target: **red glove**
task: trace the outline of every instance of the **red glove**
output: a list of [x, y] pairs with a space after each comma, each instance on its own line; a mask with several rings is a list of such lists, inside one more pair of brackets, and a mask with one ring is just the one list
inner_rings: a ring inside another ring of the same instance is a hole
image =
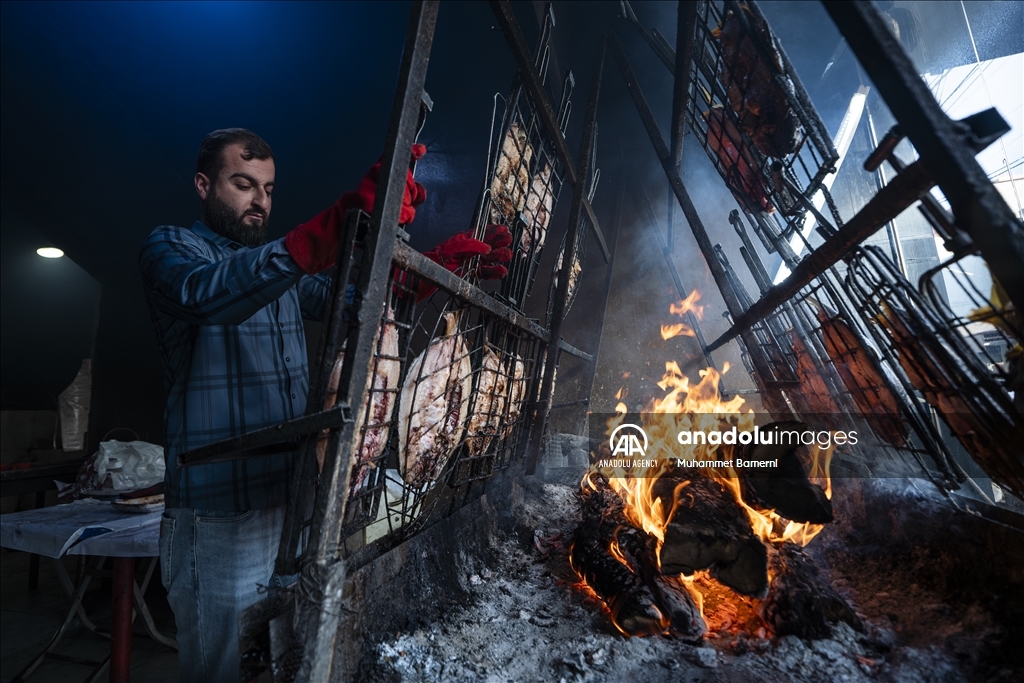
[[[475, 272], [477, 277], [487, 280], [500, 279], [508, 273], [507, 268], [501, 264], [509, 262], [513, 256], [509, 246], [513, 242], [508, 226], [491, 224], [486, 228], [483, 242], [474, 238], [471, 231], [456, 234], [423, 255], [459, 276], [465, 276], [466, 263], [473, 258], [479, 256], [480, 262]], [[420, 287], [417, 300], [421, 300], [435, 291], [434, 287], [424, 282]]]
[[484, 242], [492, 248], [488, 254], [482, 256], [477, 271], [477, 276], [484, 280], [491, 280], [504, 278], [508, 272], [508, 268], [501, 264], [508, 263], [512, 257], [512, 252], [509, 247], [512, 243], [512, 236], [507, 226], [491, 224], [485, 230]]
[[[285, 246], [292, 257], [305, 272], [313, 274], [334, 266], [339, 246], [340, 233], [345, 209], [360, 209], [367, 213], [372, 211], [382, 162], [378, 160], [369, 170], [361, 181], [357, 190], [345, 193], [335, 205], [319, 214], [311, 220], [296, 227], [285, 236]], [[407, 174], [399, 223], [408, 224], [415, 218], [415, 207], [425, 202], [426, 192], [423, 186], [413, 180], [411, 170]], [[415, 143], [412, 147], [412, 160], [419, 160], [426, 152], [426, 146]]]
[[[381, 167], [381, 160], [378, 160], [369, 170], [360, 183], [357, 190], [345, 193], [341, 199], [342, 206], [346, 209], [358, 209], [371, 214], [376, 194]], [[407, 174], [399, 220], [400, 224], [407, 225], [415, 219], [416, 208], [426, 200], [426, 191], [424, 187], [415, 181], [410, 170]], [[412, 160], [419, 160], [426, 154], [426, 146], [417, 143], [412, 146], [411, 154]]]
[[305, 273], [314, 274], [334, 266], [339, 248], [340, 234], [345, 210], [340, 199], [330, 208], [320, 213], [309, 221], [298, 226], [285, 235], [285, 248]]

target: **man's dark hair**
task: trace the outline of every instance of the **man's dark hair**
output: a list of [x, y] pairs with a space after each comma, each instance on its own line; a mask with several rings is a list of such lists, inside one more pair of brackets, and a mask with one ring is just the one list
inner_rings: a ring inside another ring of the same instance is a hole
[[214, 182], [223, 164], [222, 152], [227, 147], [234, 144], [243, 144], [242, 158], [247, 161], [253, 159], [273, 159], [273, 153], [270, 147], [261, 137], [246, 129], [240, 128], [229, 128], [213, 131], [206, 136], [200, 146], [197, 163], [197, 173], [202, 173]]

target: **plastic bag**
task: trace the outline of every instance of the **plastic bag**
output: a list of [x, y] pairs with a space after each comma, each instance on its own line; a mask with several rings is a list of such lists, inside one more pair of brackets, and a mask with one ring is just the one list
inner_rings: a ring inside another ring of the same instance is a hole
[[74, 451], [83, 450], [85, 446], [85, 435], [88, 427], [91, 393], [91, 359], [84, 359], [78, 372], [72, 383], [59, 395], [58, 401], [62, 446], [65, 451]]
[[121, 442], [113, 440], [100, 443], [96, 466], [98, 480], [103, 483], [108, 474], [113, 488], [117, 492], [140, 490], [154, 485], [163, 481], [165, 472], [164, 449], [160, 446], [142, 441]]
[[101, 443], [97, 452], [83, 463], [74, 486], [61, 491], [60, 497], [71, 495], [76, 498], [89, 494], [114, 494], [136, 491], [153, 486], [164, 481], [165, 468], [164, 449], [160, 446], [142, 441], [125, 442], [110, 440]]

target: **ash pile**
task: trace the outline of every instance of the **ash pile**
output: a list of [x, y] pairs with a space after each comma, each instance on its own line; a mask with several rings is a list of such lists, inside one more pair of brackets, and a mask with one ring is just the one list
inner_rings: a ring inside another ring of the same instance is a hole
[[974, 681], [1020, 681], [1024, 660], [1013, 644], [1021, 642], [1024, 611], [1019, 570], [1024, 553], [1024, 538], [1019, 533], [960, 513], [906, 480], [836, 479], [835, 521], [822, 531], [817, 542], [801, 551], [821, 581], [852, 610], [859, 629], [838, 618], [813, 637], [762, 633], [750, 627], [762, 622], [750, 597], [732, 601], [733, 619], [725, 619], [722, 603], [701, 636], [667, 633], [627, 638], [613, 624], [608, 606], [586, 587], [570, 564], [570, 550], [584, 513], [580, 492], [581, 468], [565, 466], [547, 470], [547, 480], [526, 477], [523, 503], [516, 511], [515, 531], [496, 535], [479, 558], [459, 557], [459, 592], [469, 596], [466, 603], [431, 621], [417, 623], [411, 614], [409, 625], [372, 645], [373, 656], [360, 673], [360, 680], [388, 682], [465, 681], [620, 681], [642, 676], [648, 681]]

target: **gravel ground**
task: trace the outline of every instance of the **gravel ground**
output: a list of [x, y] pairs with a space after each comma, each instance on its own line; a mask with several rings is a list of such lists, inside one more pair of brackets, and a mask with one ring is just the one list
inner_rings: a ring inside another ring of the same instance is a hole
[[697, 647], [666, 637], [624, 638], [613, 629], [599, 604], [581, 591], [567, 560], [567, 549], [576, 521], [575, 483], [579, 476], [566, 470], [560, 481], [525, 479], [525, 502], [517, 521], [518, 532], [492, 539], [490, 564], [468, 560], [460, 580], [470, 602], [426, 626], [392, 635], [375, 645], [377, 660], [361, 676], [364, 680], [408, 683], [442, 681], [529, 682], [624, 681], [643, 677], [644, 683], [704, 681], [896, 681], [904, 683], [1024, 680], [1024, 660], [1013, 651], [1024, 641], [1021, 565], [1009, 566], [1024, 556], [1020, 535], [995, 533], [994, 539], [984, 539], [994, 525], [949, 511], [916, 487], [890, 482], [837, 481], [836, 501], [840, 519], [809, 546], [818, 565], [867, 622], [865, 634], [840, 625], [829, 640], [806, 641], [790, 635], [771, 641], [732, 633], [714, 634]]

